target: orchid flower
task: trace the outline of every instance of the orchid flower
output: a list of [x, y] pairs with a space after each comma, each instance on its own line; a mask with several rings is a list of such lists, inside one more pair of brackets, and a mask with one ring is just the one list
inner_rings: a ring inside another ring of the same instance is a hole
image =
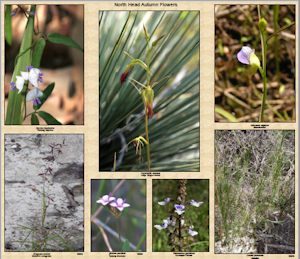
[[33, 105], [41, 104], [41, 102], [39, 98], [43, 96], [43, 92], [36, 88], [34, 89], [29, 91], [26, 96], [26, 102], [33, 100]]
[[29, 80], [33, 86], [38, 87], [39, 87], [38, 82], [39, 80], [39, 82], [43, 82], [42, 76], [44, 75], [40, 70], [36, 68], [32, 68], [29, 73]]
[[104, 206], [105, 206], [112, 201], [115, 200], [115, 197], [111, 197], [111, 192], [109, 195], [105, 195], [101, 198], [98, 198], [100, 199], [95, 202], [102, 204]]
[[110, 206], [115, 207], [120, 211], [123, 211], [125, 207], [129, 207], [131, 205], [127, 203], [125, 203], [126, 201], [126, 199], [123, 200], [122, 198], [118, 198], [118, 199], [111, 202], [110, 205]]
[[179, 215], [180, 215], [184, 213], [186, 211], [182, 210], [186, 207], [184, 205], [180, 205], [176, 204], [174, 206], [176, 210], [174, 211]]
[[192, 199], [190, 203], [192, 206], [198, 207], [204, 203], [202, 202], [196, 202]]
[[170, 203], [170, 198], [166, 198], [164, 201], [160, 202], [158, 202], [158, 204], [163, 206], [164, 205], [168, 203], [169, 201]]
[[13, 91], [17, 88], [19, 90], [18, 94], [22, 91], [24, 84], [25, 81], [23, 77], [19, 76], [16, 76], [17, 79], [16, 82], [12, 82], [10, 83], [11, 89], [9, 90]]
[[188, 234], [192, 236], [198, 235], [198, 232], [196, 231], [192, 231], [194, 230], [189, 229]]

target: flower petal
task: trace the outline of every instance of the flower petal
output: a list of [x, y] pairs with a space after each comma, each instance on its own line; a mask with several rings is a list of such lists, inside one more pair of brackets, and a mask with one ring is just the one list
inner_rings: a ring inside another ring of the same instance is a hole
[[29, 73], [29, 80], [33, 86], [38, 87], [39, 87], [38, 82], [40, 72], [41, 73], [39, 69], [35, 68], [32, 68]]
[[19, 90], [18, 94], [22, 91], [24, 84], [25, 80], [20, 76], [16, 76], [17, 79], [15, 84], [17, 89]]
[[254, 52], [254, 49], [249, 48], [251, 47], [245, 46], [243, 47], [242, 48], [239, 52], [238, 51], [237, 57], [240, 62], [244, 64], [248, 64], [249, 65], [250, 63], [249, 58], [251, 53]]
[[36, 88], [31, 90], [27, 93], [26, 98], [26, 102], [30, 101], [43, 96], [43, 92], [40, 90]]

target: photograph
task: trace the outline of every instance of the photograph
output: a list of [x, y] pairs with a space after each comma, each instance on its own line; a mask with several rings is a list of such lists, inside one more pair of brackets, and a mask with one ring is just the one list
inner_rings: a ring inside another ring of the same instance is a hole
[[5, 24], [4, 75], [5, 107], [4, 105], [5, 125], [84, 125], [84, 119], [84, 14], [84, 4], [80, 5], [4, 5], [3, 15]]
[[99, 16], [99, 113], [99, 171], [129, 171], [133, 172], [168, 171], [200, 171], [200, 21], [200, 11], [100, 11]]
[[4, 188], [4, 238], [5, 252], [84, 252], [84, 138], [83, 134], [4, 134], [5, 144], [4, 175], [5, 179]]
[[295, 254], [295, 137], [295, 130], [215, 130], [215, 254]]
[[91, 179], [91, 252], [134, 252], [134, 254], [141, 252], [146, 252], [146, 180], [140, 179], [125, 179], [121, 180], [115, 179]]
[[152, 179], [153, 186], [152, 223], [152, 242], [153, 252], [209, 252], [209, 179], [167, 179], [169, 180]]
[[215, 122], [296, 122], [296, 98], [295, 77], [297, 73], [295, 61], [296, 55], [296, 24], [295, 5], [215, 5]]

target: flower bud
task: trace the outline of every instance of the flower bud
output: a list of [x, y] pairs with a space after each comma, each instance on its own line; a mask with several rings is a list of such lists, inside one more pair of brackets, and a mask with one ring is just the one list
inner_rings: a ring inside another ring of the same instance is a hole
[[145, 38], [148, 43], [149, 39], [150, 38], [146, 28], [144, 25], [143, 23], [143, 25], [145, 34]]
[[146, 113], [147, 113], [149, 119], [151, 119], [153, 116], [153, 103], [154, 93], [153, 89], [149, 88], [146, 89], [141, 92], [141, 94], [144, 104]]
[[160, 37], [152, 43], [152, 47], [156, 46], [156, 45], [160, 39], [161, 39], [166, 35], [163, 35]]
[[260, 20], [258, 23], [259, 30], [263, 32], [264, 31], [266, 30], [267, 23], [265, 19], [263, 18], [261, 19]]

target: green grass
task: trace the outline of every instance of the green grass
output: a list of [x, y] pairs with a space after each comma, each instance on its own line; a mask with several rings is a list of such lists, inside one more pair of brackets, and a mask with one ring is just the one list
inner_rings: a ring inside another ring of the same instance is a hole
[[[294, 209], [295, 203], [295, 131], [281, 131], [277, 130], [259, 131], [252, 130], [242, 131], [238, 130], [236, 131], [216, 131], [215, 136], [215, 203], [216, 207], [215, 214], [215, 237], [217, 253], [246, 253], [257, 252], [255, 242], [260, 240], [261, 234], [267, 234], [279, 236], [287, 242], [290, 246], [294, 246], [294, 226], [289, 222], [288, 218], [295, 217]], [[267, 241], [272, 244], [272, 239]]]

